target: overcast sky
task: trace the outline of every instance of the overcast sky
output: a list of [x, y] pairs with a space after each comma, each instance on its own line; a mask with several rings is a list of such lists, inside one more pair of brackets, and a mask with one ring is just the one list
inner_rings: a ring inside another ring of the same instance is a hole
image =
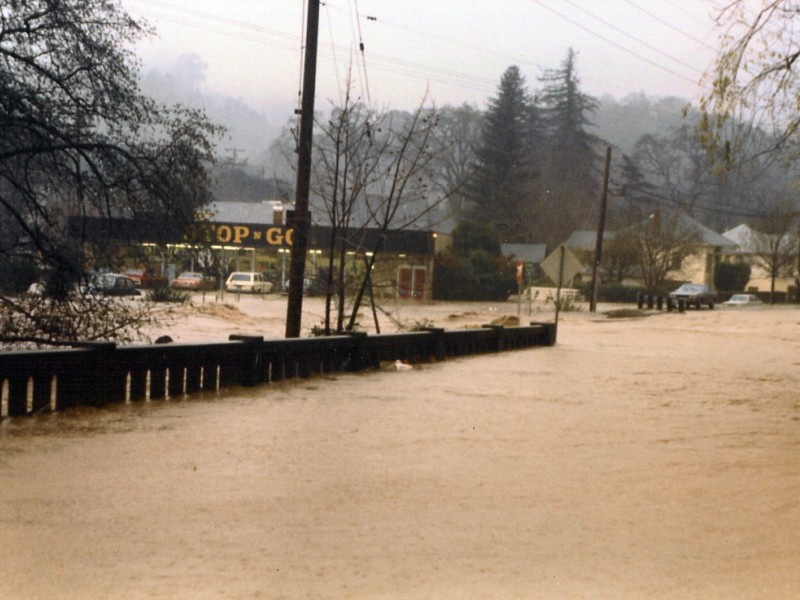
[[[715, 57], [719, 34], [712, 20], [712, 0], [325, 0], [321, 10], [316, 107], [322, 108], [339, 98], [349, 65], [353, 65], [355, 93], [379, 108], [413, 108], [427, 94], [437, 105], [470, 103], [482, 108], [497, 89], [501, 75], [510, 64], [518, 65], [532, 90], [540, 86], [536, 80], [543, 70], [559, 67], [571, 46], [578, 53], [577, 64], [583, 90], [598, 97], [608, 93], [620, 99], [631, 92], [696, 99], [702, 93], [697, 83]], [[138, 46], [145, 67], [168, 71], [179, 55], [195, 53], [207, 64], [204, 89], [240, 98], [282, 123], [297, 103], [300, 82], [305, 0], [124, 0], [125, 7], [136, 16], [143, 16], [158, 30], [158, 36]]]

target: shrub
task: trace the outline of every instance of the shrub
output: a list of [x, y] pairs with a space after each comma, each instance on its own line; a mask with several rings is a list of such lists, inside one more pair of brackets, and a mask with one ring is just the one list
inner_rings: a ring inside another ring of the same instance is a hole
[[31, 284], [35, 282], [37, 278], [37, 267], [35, 261], [29, 257], [13, 257], [6, 260], [0, 261], [0, 291], [13, 294], [17, 293], [21, 293], [27, 290]]
[[157, 281], [147, 295], [152, 302], [161, 302], [182, 303], [186, 301], [190, 298], [190, 293], [177, 290], [171, 287], [165, 282]]
[[482, 251], [476, 251], [465, 257], [459, 257], [449, 253], [436, 256], [436, 276], [434, 280], [433, 295], [436, 300], [504, 301], [516, 286], [514, 279], [514, 268], [504, 257], [493, 257]]
[[[636, 303], [638, 293], [642, 291], [642, 288], [626, 286], [620, 283], [602, 283], [597, 289], [597, 300], [601, 302], [626, 303]], [[589, 298], [590, 294], [590, 284], [586, 284], [580, 288], [585, 298]]]
[[750, 278], [751, 272], [751, 268], [749, 264], [740, 264], [720, 263], [716, 265], [714, 276], [714, 285], [717, 290], [731, 291], [735, 291], [739, 292], [744, 291], [746, 285]]
[[569, 295], [567, 296], [562, 296], [557, 300], [553, 297], [553, 302], [558, 310], [561, 312], [581, 312], [585, 310], [585, 305], [579, 303], [574, 296]]

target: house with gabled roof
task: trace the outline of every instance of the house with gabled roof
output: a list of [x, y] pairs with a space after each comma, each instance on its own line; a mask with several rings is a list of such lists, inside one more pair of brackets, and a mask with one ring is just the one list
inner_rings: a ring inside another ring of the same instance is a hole
[[[769, 242], [765, 235], [746, 224], [741, 224], [724, 232], [724, 236], [734, 241], [737, 245], [736, 249], [731, 253], [730, 262], [745, 263], [751, 265], [751, 276], [745, 288], [750, 292], [768, 292], [771, 288], [771, 276], [758, 257], [764, 250], [764, 241]], [[775, 279], [775, 292], [788, 293], [795, 285], [793, 274], [798, 265], [794, 264], [790, 266]], [[783, 241], [788, 247], [792, 242], [791, 238], [787, 237]]]
[[[713, 285], [715, 266], [738, 247], [735, 242], [712, 230], [683, 212], [678, 212], [671, 225], [677, 228], [692, 229], [697, 232], [699, 240], [697, 253], [687, 257], [675, 257], [672, 268], [668, 276], [669, 279]], [[564, 243], [584, 265], [584, 279], [590, 273], [595, 254], [597, 235], [595, 230], [575, 230]], [[603, 239], [605, 244], [618, 233], [613, 231], [605, 231]], [[650, 222], [657, 215], [653, 215], [646, 221]]]

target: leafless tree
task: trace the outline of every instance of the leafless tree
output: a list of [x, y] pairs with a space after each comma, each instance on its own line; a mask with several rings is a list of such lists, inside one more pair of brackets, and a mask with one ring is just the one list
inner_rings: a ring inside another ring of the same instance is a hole
[[[426, 108], [424, 99], [412, 114], [369, 109], [346, 94], [342, 106], [334, 107], [327, 122], [318, 124], [320, 131], [316, 144], [313, 189], [333, 230], [329, 251], [325, 332], [351, 330], [356, 326], [357, 315], [366, 295], [370, 297], [374, 314], [375, 308], [371, 274], [390, 232], [417, 227], [440, 205], [449, 199], [453, 192], [435, 189], [432, 165], [435, 155], [434, 135], [438, 125], [437, 112]], [[364, 263], [357, 280], [347, 287], [345, 270], [348, 254], [360, 256]], [[330, 307], [334, 295], [338, 299], [336, 328], [331, 324]], [[349, 306], [345, 306], [348, 289], [352, 290]]]
[[[69, 306], [17, 302], [5, 294], [4, 311], [19, 311], [19, 324], [56, 318], [71, 319], [86, 326], [77, 330], [68, 323], [47, 326], [55, 342], [57, 332], [64, 336], [83, 337], [102, 333], [109, 338], [123, 339], [126, 335], [113, 315], [118, 304], [97, 297], [90, 301], [74, 294], [74, 288], [92, 265], [85, 264], [84, 246], [97, 241], [87, 234], [81, 218], [92, 217], [108, 222], [117, 217], [145, 217], [179, 229], [193, 221], [195, 209], [209, 201], [206, 167], [213, 159], [212, 138], [219, 132], [200, 112], [160, 106], [140, 94], [138, 87], [138, 64], [129, 48], [150, 30], [126, 14], [113, 0], [9, 0], [0, 9], [0, 235], [0, 260], [36, 260], [49, 284], [44, 288], [54, 302], [68, 302]], [[4, 329], [4, 336], [17, 341], [27, 329], [21, 325], [19, 331]], [[114, 256], [101, 247], [88, 255], [108, 261]], [[37, 308], [45, 307], [49, 314], [32, 315]], [[99, 322], [89, 324], [90, 315]]]
[[657, 294], [661, 292], [670, 271], [677, 269], [685, 258], [693, 254], [698, 250], [700, 239], [698, 231], [692, 227], [682, 224], [679, 212], [675, 211], [665, 214], [657, 210], [646, 220], [626, 230], [635, 244], [639, 274], [648, 293]]
[[756, 263], [767, 272], [770, 278], [770, 304], [774, 304], [776, 279], [783, 275], [789, 275], [796, 263], [798, 248], [793, 238], [796, 232], [797, 214], [792, 196], [784, 196], [770, 201], [765, 201], [761, 216], [757, 221], [756, 228], [752, 230], [750, 241]]

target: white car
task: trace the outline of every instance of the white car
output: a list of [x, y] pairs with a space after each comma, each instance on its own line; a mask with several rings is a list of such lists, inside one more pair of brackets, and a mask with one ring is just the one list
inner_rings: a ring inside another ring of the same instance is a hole
[[748, 305], [750, 306], [763, 304], [762, 303], [755, 294], [734, 294], [729, 300], [724, 303], [726, 305], [739, 306]]
[[225, 285], [225, 291], [245, 293], [267, 293], [271, 291], [272, 287], [272, 283], [264, 279], [263, 273], [254, 272], [234, 272], [228, 278]]

